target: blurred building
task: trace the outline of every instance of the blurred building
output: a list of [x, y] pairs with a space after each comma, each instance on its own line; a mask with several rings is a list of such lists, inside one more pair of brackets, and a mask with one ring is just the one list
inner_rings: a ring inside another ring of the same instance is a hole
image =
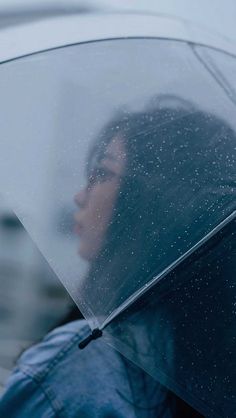
[[40, 338], [62, 318], [67, 312], [70, 299], [61, 283], [52, 271], [9, 206], [5, 203], [1, 196], [0, 205], [0, 387], [7, 376], [8, 372], [12, 367], [15, 359], [21, 350]]

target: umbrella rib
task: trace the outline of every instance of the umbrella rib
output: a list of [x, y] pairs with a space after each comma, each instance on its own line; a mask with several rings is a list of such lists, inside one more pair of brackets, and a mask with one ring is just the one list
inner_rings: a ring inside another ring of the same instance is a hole
[[232, 87], [222, 74], [219, 68], [212, 60], [209, 56], [204, 57], [200, 55], [195, 46], [192, 45], [192, 49], [194, 54], [198, 60], [204, 67], [212, 76], [220, 87], [220, 88], [224, 90], [225, 93], [231, 102], [235, 105], [236, 105], [236, 97], [234, 89]]
[[164, 278], [185, 260], [220, 231], [229, 223], [236, 218], [236, 209], [232, 213], [221, 222], [185, 253], [167, 267], [159, 274], [128, 298], [117, 308], [111, 313], [101, 325], [100, 330], [102, 330], [107, 326], [119, 315], [129, 307], [138, 299], [143, 295], [162, 279]]

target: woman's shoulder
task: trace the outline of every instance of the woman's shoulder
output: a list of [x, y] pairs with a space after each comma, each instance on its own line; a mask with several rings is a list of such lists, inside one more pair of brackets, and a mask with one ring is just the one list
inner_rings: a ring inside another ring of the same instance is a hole
[[81, 341], [91, 333], [90, 328], [85, 320], [77, 320], [57, 328], [46, 335], [42, 341], [27, 349], [22, 355], [18, 361], [17, 366], [27, 375], [32, 377], [36, 380], [41, 382], [47, 379], [47, 381], [56, 380], [57, 376], [67, 374], [72, 380], [73, 378], [79, 379], [75, 373], [79, 372], [79, 376], [83, 375], [83, 382], [86, 382], [86, 375], [90, 379], [96, 369], [96, 377], [100, 380], [97, 374], [99, 372], [100, 377], [104, 375], [108, 371], [109, 375], [122, 373], [125, 367], [120, 354], [105, 342], [103, 338], [91, 342], [84, 350], [80, 350], [78, 346]]
[[[85, 321], [75, 321], [52, 331], [39, 343], [27, 350], [20, 358], [7, 386], [6, 391], [0, 403], [0, 410], [12, 417], [16, 416], [12, 413], [13, 404], [17, 403], [18, 418], [31, 416], [38, 417], [36, 410], [43, 408], [56, 416], [65, 409], [67, 416], [78, 416], [95, 417], [100, 410], [102, 416], [113, 416], [115, 410], [120, 410], [118, 417], [134, 416], [133, 408], [125, 402], [119, 391], [122, 389], [126, 395], [131, 396], [124, 363], [119, 354], [101, 339], [94, 341], [82, 351], [78, 347], [78, 343], [89, 333], [90, 329]], [[28, 410], [34, 415], [24, 415]], [[18, 412], [22, 410], [22, 415]]]
[[77, 320], [56, 328], [50, 332], [39, 342], [26, 350], [21, 356], [17, 363], [17, 366], [24, 369], [27, 374], [40, 375], [41, 379], [43, 378], [45, 374], [49, 373], [51, 368], [55, 368], [57, 363], [70, 353], [78, 345], [79, 341], [85, 337], [89, 332], [90, 329], [85, 320]]

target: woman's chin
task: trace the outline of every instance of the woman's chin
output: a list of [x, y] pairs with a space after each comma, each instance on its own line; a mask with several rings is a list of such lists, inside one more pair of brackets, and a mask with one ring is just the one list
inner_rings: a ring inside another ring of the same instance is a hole
[[91, 249], [87, 248], [82, 242], [80, 244], [77, 252], [80, 257], [84, 260], [87, 261], [92, 261], [93, 257], [93, 255]]
[[85, 251], [84, 250], [83, 246], [80, 244], [78, 248], [77, 253], [80, 257], [86, 260], [87, 260], [87, 252]]

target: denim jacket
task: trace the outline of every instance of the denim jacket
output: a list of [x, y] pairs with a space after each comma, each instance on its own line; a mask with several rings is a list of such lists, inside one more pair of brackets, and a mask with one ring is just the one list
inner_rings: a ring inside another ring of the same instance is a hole
[[[27, 350], [20, 359], [10, 378], [0, 401], [0, 418], [7, 418], [113, 418], [137, 418], [156, 417], [166, 403], [166, 390], [144, 372], [126, 360], [118, 353], [100, 339], [92, 342], [85, 350], [78, 350], [78, 343], [89, 333], [89, 329], [85, 321], [74, 321], [49, 333], [42, 342]], [[162, 418], [171, 418], [171, 412], [166, 408]], [[150, 388], [151, 398], [143, 389], [148, 387]]]

